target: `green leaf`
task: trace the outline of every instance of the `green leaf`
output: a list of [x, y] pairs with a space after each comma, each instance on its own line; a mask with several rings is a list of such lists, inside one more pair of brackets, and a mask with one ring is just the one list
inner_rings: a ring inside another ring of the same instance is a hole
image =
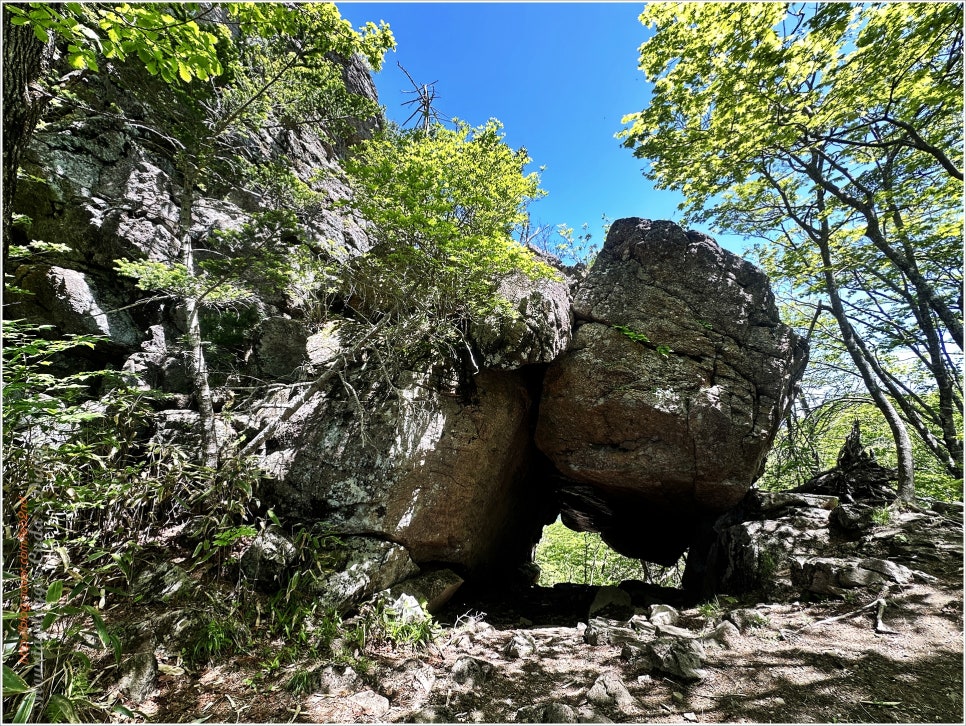
[[8, 666], [4, 663], [2, 678], [2, 689], [5, 696], [15, 694], [25, 693], [33, 689], [28, 685], [24, 679]]
[[45, 710], [45, 714], [52, 723], [79, 723], [81, 720], [77, 711], [72, 701], [63, 695], [54, 693], [50, 696]]
[[133, 711], [121, 704], [116, 704], [111, 708], [112, 712], [117, 713], [129, 719], [134, 719], [135, 715]]
[[70, 53], [68, 56], [68, 63], [70, 67], [79, 70], [86, 68], [87, 66], [83, 53]]
[[113, 640], [102, 617], [93, 606], [84, 606], [84, 610], [90, 615], [96, 631], [101, 642], [105, 648], [113, 648]]
[[36, 38], [42, 43], [46, 44], [49, 40], [49, 36], [47, 31], [42, 27], [38, 25], [33, 25], [32, 29]]
[[63, 590], [63, 582], [58, 580], [50, 584], [47, 591], [45, 599], [46, 604], [51, 605], [57, 603], [61, 598]]
[[31, 691], [25, 695], [12, 719], [12, 723], [27, 723], [30, 719], [36, 699], [37, 695], [36, 691]]

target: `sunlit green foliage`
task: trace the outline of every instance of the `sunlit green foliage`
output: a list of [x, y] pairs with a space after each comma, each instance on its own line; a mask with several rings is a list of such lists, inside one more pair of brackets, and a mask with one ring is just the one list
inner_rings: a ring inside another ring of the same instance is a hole
[[232, 42], [231, 24], [245, 36], [258, 35], [269, 39], [276, 35], [297, 34], [311, 25], [323, 28], [328, 49], [347, 57], [356, 52], [362, 53], [375, 69], [379, 68], [385, 48], [393, 45], [388, 26], [368, 23], [358, 33], [343, 19], [333, 3], [315, 3], [304, 5], [295, 12], [283, 3], [224, 3], [215, 5], [198, 3], [69, 3], [57, 4], [34, 2], [6, 6], [14, 25], [29, 25], [38, 39], [45, 43], [52, 37], [66, 44], [68, 66], [97, 72], [104, 60], [124, 61], [136, 57], [150, 74], [159, 76], [167, 83], [202, 81], [221, 76], [225, 69], [218, 48]]
[[176, 261], [161, 262], [153, 260], [115, 260], [115, 268], [119, 274], [134, 278], [139, 289], [151, 292], [162, 292], [174, 299], [193, 297], [201, 304], [215, 306], [254, 301], [260, 292], [281, 290], [292, 284], [299, 273], [299, 257], [291, 251], [298, 241], [299, 227], [294, 212], [283, 209], [253, 214], [235, 229], [218, 231], [210, 237], [206, 246], [209, 256], [195, 263], [191, 274], [184, 263]]
[[531, 277], [553, 275], [553, 271], [511, 237], [514, 228], [525, 220], [525, 203], [541, 195], [536, 173], [523, 173], [530, 160], [525, 150], [512, 151], [503, 141], [500, 123], [493, 121], [475, 129], [461, 123], [454, 131], [438, 125], [427, 132], [420, 130], [393, 132], [365, 143], [346, 167], [357, 193], [355, 204], [364, 218], [373, 223], [374, 248], [354, 263], [357, 275], [349, 275], [355, 291], [370, 309], [392, 314], [422, 316], [433, 325], [480, 319], [500, 306], [493, 292], [499, 279], [519, 270]]
[[535, 561], [540, 568], [539, 586], [551, 586], [558, 583], [572, 583], [592, 585], [618, 584], [624, 580], [635, 579], [663, 586], [676, 587], [680, 585], [680, 572], [678, 567], [664, 567], [625, 557], [616, 552], [603, 542], [599, 534], [578, 532], [568, 528], [559, 519], [553, 523], [544, 527], [543, 535], [536, 548]]
[[[640, 68], [654, 85], [649, 107], [626, 117], [621, 137], [647, 165], [644, 173], [660, 187], [681, 190], [688, 222], [704, 222], [763, 241], [754, 251], [805, 332], [819, 305], [824, 310], [812, 335], [813, 360], [833, 360], [860, 380], [888, 420], [900, 459], [900, 487], [907, 495], [912, 485], [906, 426], [925, 457], [934, 459], [952, 478], [962, 475], [961, 385], [963, 332], [960, 298], [962, 285], [963, 13], [961, 4], [868, 3], [864, 4], [685, 3], [648, 5], [640, 19], [657, 31], [640, 49]], [[811, 370], [805, 382], [806, 397], [821, 397], [821, 386], [811, 384]]]
[[[962, 7], [950, 2], [924, 6], [905, 3], [815, 5], [763, 3], [648, 4], [640, 20], [658, 31], [641, 47], [640, 68], [654, 85], [651, 101], [643, 111], [624, 117], [629, 126], [620, 134], [639, 158], [649, 160], [648, 175], [663, 188], [681, 188], [691, 220], [719, 222], [723, 228], [743, 219], [753, 224], [752, 204], [760, 195], [792, 190], [807, 183], [799, 160], [818, 144], [845, 164], [840, 181], [874, 163], [891, 141], [908, 149], [900, 163], [911, 166], [917, 158], [925, 173], [937, 164], [961, 167], [962, 90], [960, 84]], [[902, 193], [958, 199], [957, 185], [942, 183], [932, 190], [910, 178]], [[957, 227], [953, 216], [939, 235], [946, 239]], [[727, 205], [708, 203], [717, 195], [726, 195]], [[915, 124], [916, 138], [906, 138], [908, 123]]]

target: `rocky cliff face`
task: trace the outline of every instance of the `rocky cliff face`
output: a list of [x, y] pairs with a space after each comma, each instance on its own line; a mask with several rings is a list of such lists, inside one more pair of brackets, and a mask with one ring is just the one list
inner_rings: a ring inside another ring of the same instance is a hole
[[[418, 566], [446, 564], [467, 575], [504, 574], [529, 561], [542, 526], [559, 515], [573, 528], [598, 531], [619, 552], [660, 562], [674, 561], [705, 523], [740, 500], [756, 478], [806, 358], [805, 346], [779, 321], [765, 275], [705, 237], [672, 224], [633, 218], [616, 221], [594, 266], [573, 295], [568, 280], [506, 279], [500, 291], [521, 315], [472, 331], [481, 369], [454, 385], [450, 370], [413, 370], [389, 376], [364, 360], [311, 398], [267, 441], [257, 457], [265, 473], [262, 497], [290, 522], [325, 522], [338, 533], [400, 545]], [[13, 271], [16, 283], [34, 294], [10, 299], [4, 314], [52, 324], [62, 333], [89, 332], [107, 336], [92, 362], [126, 371], [133, 383], [174, 393], [173, 405], [158, 414], [160, 436], [185, 436], [193, 422], [189, 381], [178, 339], [184, 333], [175, 304], [140, 300], [141, 295], [113, 271], [114, 258], [164, 259], [175, 253], [180, 179], [173, 168], [134, 133], [104, 120], [54, 122], [34, 138], [28, 169], [35, 179], [21, 187], [16, 210], [34, 219], [31, 237], [67, 244], [73, 251], [40, 261], [23, 261]], [[262, 300], [234, 344], [218, 381], [225, 402], [232, 398], [233, 374], [260, 384], [224, 418], [224, 435], [253, 430], [280, 414], [341, 352], [338, 311], [327, 311], [325, 323], [312, 323], [296, 300]], [[265, 158], [287, 156], [305, 179], [319, 170], [338, 171], [339, 151], [295, 131], [279, 130], [261, 140]], [[333, 204], [312, 220], [310, 232], [320, 241], [337, 240], [350, 255], [368, 250], [366, 223], [334, 208], [349, 192], [332, 173], [324, 188]], [[194, 231], [199, 235], [240, 225], [266, 202], [228, 190], [197, 201]], [[367, 74], [350, 64], [346, 74], [352, 83], [375, 94]]]

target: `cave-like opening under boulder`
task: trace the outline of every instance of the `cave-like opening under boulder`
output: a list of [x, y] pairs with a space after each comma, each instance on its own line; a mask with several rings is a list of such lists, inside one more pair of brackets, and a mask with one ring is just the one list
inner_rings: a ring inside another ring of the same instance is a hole
[[[494, 387], [493, 381], [508, 376], [522, 395], [493, 398], [493, 410], [522, 405], [517, 434], [529, 437], [511, 476], [494, 500], [479, 500], [480, 506], [513, 514], [513, 523], [477, 510], [472, 521], [503, 522], [486, 527], [484, 535], [507, 541], [486, 545], [490, 556], [484, 567], [458, 560], [459, 546], [437, 552], [432, 566], [451, 566], [467, 578], [463, 595], [499, 591], [522, 607], [566, 593], [585, 617], [594, 590], [572, 581], [551, 596], [539, 583], [526, 555], [540, 538], [540, 529], [559, 517], [561, 524], [576, 532], [593, 533], [616, 554], [664, 567], [675, 566], [690, 552], [692, 569], [700, 570], [718, 517], [738, 504], [763, 470], [764, 460], [807, 358], [806, 345], [780, 320], [767, 277], [757, 268], [722, 248], [704, 234], [689, 232], [672, 223], [635, 218], [615, 221], [595, 263], [574, 287], [572, 332], [567, 346], [543, 346], [554, 351], [537, 365], [508, 364], [506, 369], [476, 375], [479, 391]], [[658, 596], [679, 600], [688, 596], [676, 586]], [[483, 530], [472, 526], [458, 535], [474, 541]], [[644, 577], [636, 588], [638, 597], [650, 597]], [[450, 464], [432, 470], [441, 475]], [[459, 487], [445, 490], [458, 497]]]
[[737, 504], [762, 472], [764, 461], [807, 360], [807, 345], [780, 320], [768, 279], [758, 268], [724, 249], [706, 235], [686, 231], [674, 223], [628, 217], [614, 222], [596, 261], [574, 295], [574, 333], [567, 351], [552, 362], [544, 380], [534, 442], [554, 465], [557, 475], [554, 485], [564, 523], [576, 530], [599, 532], [604, 541], [624, 555], [666, 565], [676, 562], [692, 544], [704, 541], [715, 518]]
[[[558, 518], [573, 531], [598, 533], [603, 543], [624, 556], [668, 567], [708, 544], [713, 520], [740, 502], [757, 477], [807, 358], [806, 345], [781, 321], [765, 274], [705, 236], [669, 223], [634, 218], [615, 221], [595, 263], [580, 279], [506, 290], [526, 324], [502, 326], [496, 339], [481, 337], [472, 370], [461, 372], [455, 389], [439, 371], [401, 371], [388, 394], [364, 367], [345, 370], [345, 384], [320, 393], [269, 442], [261, 458], [277, 510], [288, 517], [327, 522], [336, 532], [379, 538], [400, 545], [424, 572], [447, 567], [466, 581], [465, 592], [498, 588], [518, 594], [533, 588], [532, 554], [543, 527]], [[264, 407], [250, 409], [250, 426], [288, 404], [267, 399]]]

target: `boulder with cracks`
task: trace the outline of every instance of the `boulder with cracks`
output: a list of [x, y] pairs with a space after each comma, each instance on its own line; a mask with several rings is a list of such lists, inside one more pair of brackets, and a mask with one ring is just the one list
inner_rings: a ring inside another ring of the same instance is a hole
[[625, 555], [670, 564], [682, 554], [707, 518], [735, 506], [762, 471], [764, 460], [807, 360], [807, 346], [779, 318], [767, 277], [756, 267], [719, 247], [713, 239], [666, 222], [631, 218], [615, 221], [598, 258], [574, 298], [576, 329], [569, 350], [551, 365], [544, 382], [536, 440], [561, 475], [557, 483], [565, 523], [578, 530], [599, 531], [607, 543]]

